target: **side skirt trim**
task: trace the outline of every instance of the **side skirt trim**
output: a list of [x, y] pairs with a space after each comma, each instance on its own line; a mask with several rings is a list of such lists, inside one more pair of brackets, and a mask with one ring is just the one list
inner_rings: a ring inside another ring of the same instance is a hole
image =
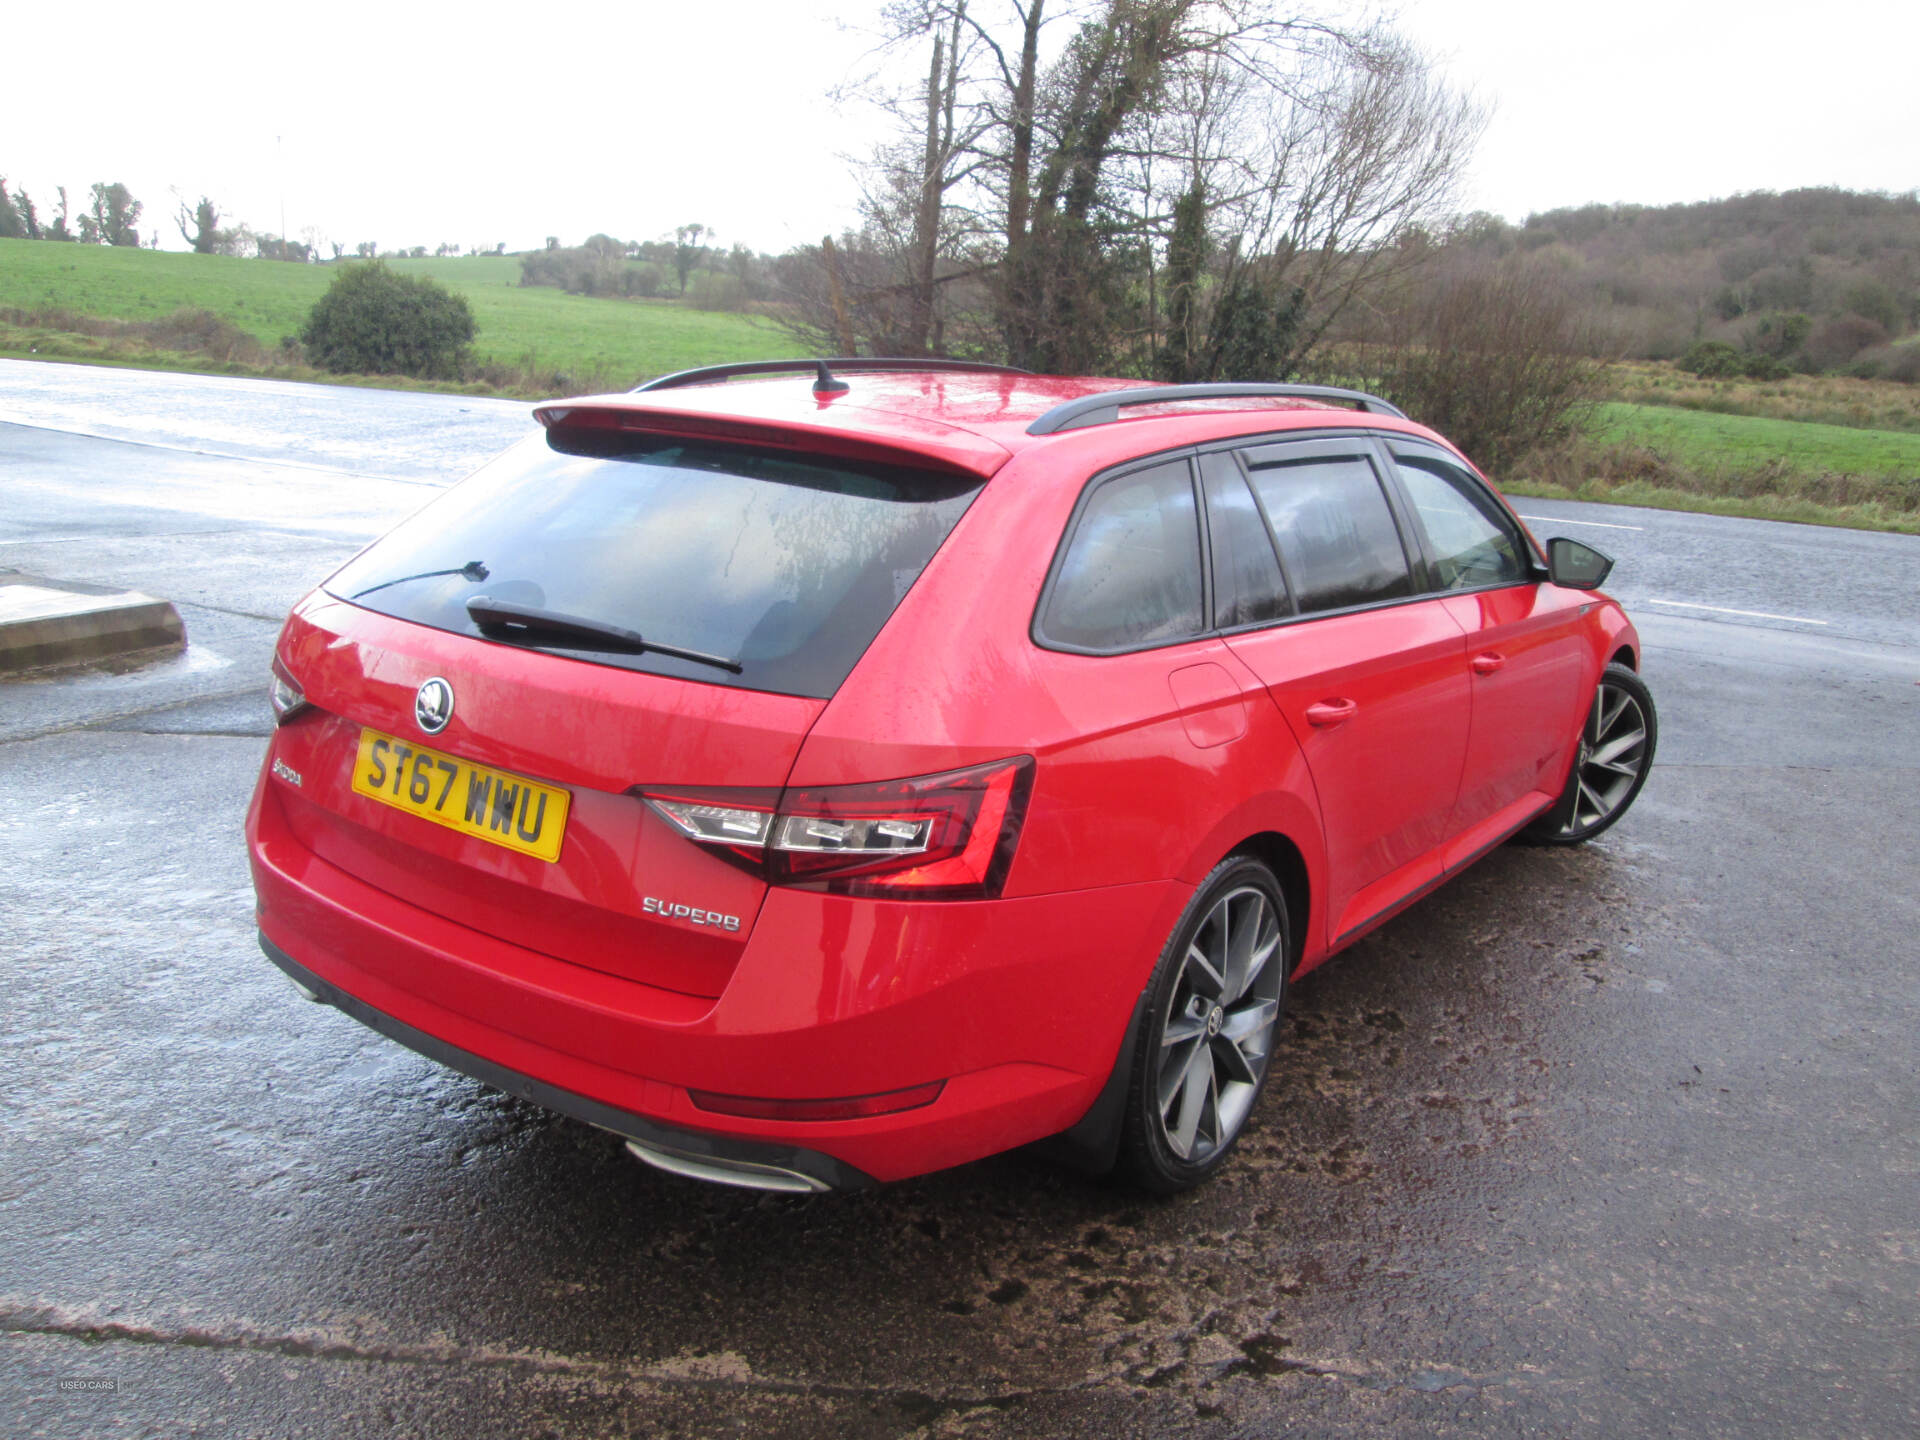
[[1360, 923], [1350, 928], [1329, 946], [1329, 956], [1382, 925], [1503, 844], [1552, 806], [1554, 802], [1549, 801], [1499, 832], [1469, 854], [1443, 869], [1440, 873]]

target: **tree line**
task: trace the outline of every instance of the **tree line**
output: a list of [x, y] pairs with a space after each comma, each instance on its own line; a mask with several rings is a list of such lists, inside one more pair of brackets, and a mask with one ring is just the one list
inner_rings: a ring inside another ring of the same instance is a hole
[[88, 209], [74, 216], [66, 187], [57, 187], [57, 206], [44, 218], [26, 189], [10, 194], [5, 177], [0, 175], [0, 237], [137, 247], [143, 243], [137, 228], [143, 207], [121, 182], [95, 183], [91, 188]]
[[652, 241], [622, 241], [607, 233], [595, 233], [579, 246], [563, 246], [558, 237], [548, 236], [544, 249], [522, 253], [522, 286], [553, 286], [574, 294], [644, 299], [674, 296], [702, 309], [739, 311], [752, 304], [774, 304], [782, 300], [773, 276], [776, 259], [737, 243], [723, 250], [713, 230], [704, 224], [690, 223], [676, 227], [672, 234]]
[[1447, 254], [1489, 261], [1527, 257], [1555, 275], [1605, 350], [1631, 357], [1674, 360], [1699, 373], [1775, 378], [1796, 370], [1920, 381], [1920, 200], [1920, 193], [1890, 195], [1809, 188], [1666, 206], [1596, 205], [1535, 213], [1519, 226], [1485, 215], [1464, 217], [1444, 239]]
[[[145, 208], [120, 181], [92, 185], [88, 210], [74, 217], [65, 187], [57, 187], [58, 207], [45, 216], [26, 190], [10, 190], [5, 176], [0, 176], [0, 238], [10, 238], [158, 248], [162, 232], [158, 226], [143, 234], [137, 228]], [[202, 195], [194, 205], [180, 200], [171, 219], [193, 253], [315, 264], [347, 257], [346, 245], [329, 241], [317, 227], [308, 227], [299, 240], [252, 228], [247, 222], [232, 223], [212, 198]], [[504, 241], [487, 248], [444, 242], [430, 252], [424, 245], [390, 253], [396, 258], [492, 253], [505, 254]], [[354, 258], [373, 259], [383, 255], [375, 241], [362, 241], [353, 248]]]

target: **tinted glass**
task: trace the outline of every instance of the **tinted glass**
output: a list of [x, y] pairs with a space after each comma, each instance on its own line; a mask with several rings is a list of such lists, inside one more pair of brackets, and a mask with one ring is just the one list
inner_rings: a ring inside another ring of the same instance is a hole
[[1263, 465], [1253, 468], [1250, 478], [1273, 527], [1302, 614], [1409, 596], [1413, 593], [1406, 557], [1390, 510], [1371, 463], [1357, 456]]
[[1215, 624], [1224, 629], [1281, 618], [1293, 613], [1270, 535], [1237, 463], [1228, 453], [1214, 453], [1201, 457], [1200, 466], [1207, 507], [1215, 589]]
[[1395, 456], [1400, 476], [1426, 534], [1435, 572], [1434, 582], [1438, 589], [1461, 589], [1521, 582], [1527, 573], [1516, 537], [1494, 502], [1470, 475], [1437, 455], [1396, 449]]
[[621, 435], [595, 446], [615, 454], [562, 454], [541, 437], [522, 443], [374, 544], [327, 582], [328, 592], [367, 608], [454, 633], [481, 635], [463, 606], [473, 596], [619, 625], [654, 641], [740, 661], [741, 675], [657, 653], [622, 653], [541, 633], [537, 645], [601, 664], [753, 689], [825, 698], [837, 689], [977, 492], [983, 481], [722, 443]]
[[1083, 510], [1048, 600], [1042, 627], [1049, 640], [1085, 648], [1107, 650], [1137, 647], [1196, 634], [1202, 629], [1202, 595], [1197, 514], [1185, 460], [1115, 478], [1099, 486]]

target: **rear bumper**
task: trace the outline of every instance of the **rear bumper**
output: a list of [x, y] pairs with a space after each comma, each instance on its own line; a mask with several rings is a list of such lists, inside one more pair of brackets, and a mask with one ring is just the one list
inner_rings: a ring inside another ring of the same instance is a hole
[[790, 1175], [812, 1182], [804, 1188], [821, 1190], [870, 1188], [874, 1178], [828, 1155], [800, 1148], [753, 1142], [663, 1126], [643, 1116], [549, 1084], [459, 1048], [384, 1014], [299, 964], [262, 934], [259, 939], [264, 954], [313, 998], [338, 1009], [382, 1035], [441, 1064], [516, 1097], [627, 1138], [655, 1151], [739, 1174], [744, 1184], [756, 1170], [768, 1176]]
[[[320, 859], [294, 836], [265, 777], [249, 814], [248, 833], [263, 948], [296, 981], [383, 1034], [486, 1083], [668, 1153], [667, 1167], [700, 1174], [703, 1160], [771, 1166], [835, 1188], [902, 1179], [1026, 1144], [1074, 1127], [1101, 1093], [1159, 946], [1190, 891], [1176, 881], [993, 902], [877, 902], [788, 890], [771, 891], [725, 991], [717, 1000], [679, 994], [530, 951], [410, 904]], [[816, 1099], [874, 1094], [943, 1081], [938, 1099], [917, 1109], [854, 1120], [776, 1121], [717, 1114], [694, 1105], [691, 1090], [776, 1099]]]

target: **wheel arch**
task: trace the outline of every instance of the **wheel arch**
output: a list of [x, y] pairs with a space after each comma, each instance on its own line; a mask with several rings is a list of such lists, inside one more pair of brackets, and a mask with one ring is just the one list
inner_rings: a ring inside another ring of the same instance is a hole
[[1262, 859], [1280, 880], [1292, 930], [1292, 964], [1296, 973], [1314, 967], [1328, 952], [1317, 899], [1325, 894], [1326, 868], [1322, 822], [1316, 793], [1296, 751], [1292, 767], [1281, 784], [1257, 794], [1223, 812], [1192, 844], [1188, 861], [1178, 874], [1183, 882], [1197, 886], [1226, 858], [1242, 852]]
[[[1117, 1159], [1136, 1042], [1148, 996], [1144, 989], [1136, 1002], [1107, 1081], [1081, 1120], [1067, 1130], [1032, 1147], [1038, 1154], [1092, 1175], [1108, 1174]], [[1316, 962], [1325, 955], [1325, 946], [1310, 947], [1313, 884], [1309, 858], [1288, 834], [1268, 828], [1254, 832], [1224, 851], [1216, 850], [1201, 873], [1210, 875], [1222, 862], [1242, 855], [1259, 860], [1275, 875], [1287, 907], [1290, 932], [1289, 980], [1301, 970], [1303, 958], [1313, 951]]]

